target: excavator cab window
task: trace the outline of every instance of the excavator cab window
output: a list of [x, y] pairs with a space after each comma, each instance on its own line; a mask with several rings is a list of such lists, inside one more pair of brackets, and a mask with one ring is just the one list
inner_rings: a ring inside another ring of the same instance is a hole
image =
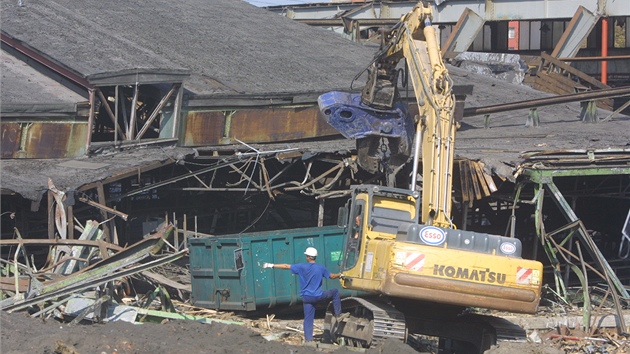
[[358, 259], [358, 255], [361, 243], [363, 231], [364, 211], [365, 210], [363, 201], [358, 201], [352, 211], [346, 245], [345, 248], [345, 254], [343, 268], [344, 270], [353, 268], [356, 264]]
[[403, 223], [410, 223], [414, 221], [413, 215], [407, 210], [400, 210], [388, 208], [378, 207], [375, 206], [372, 211], [372, 230], [378, 232], [396, 235], [399, 227]]

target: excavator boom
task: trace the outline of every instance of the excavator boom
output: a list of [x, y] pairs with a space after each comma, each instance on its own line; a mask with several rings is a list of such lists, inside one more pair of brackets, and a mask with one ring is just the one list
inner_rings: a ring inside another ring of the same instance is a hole
[[[371, 173], [378, 172], [380, 162], [393, 169], [407, 162], [414, 145], [411, 190], [417, 189], [417, 173], [421, 149], [422, 153], [423, 179], [421, 221], [443, 227], [453, 227], [450, 217], [451, 205], [453, 150], [456, 129], [454, 117], [455, 99], [452, 90], [453, 84], [443, 63], [435, 30], [431, 25], [432, 15], [431, 7], [419, 2], [412, 11], [402, 17], [400, 22], [384, 36], [384, 44], [368, 69], [368, 79], [361, 95], [338, 92], [329, 92], [319, 97], [319, 106], [327, 121], [347, 138], [356, 139], [360, 165]], [[398, 63], [405, 57], [418, 106], [418, 116], [411, 118], [398, 91]], [[381, 138], [387, 138], [390, 154], [385, 161], [374, 155], [379, 149]]]

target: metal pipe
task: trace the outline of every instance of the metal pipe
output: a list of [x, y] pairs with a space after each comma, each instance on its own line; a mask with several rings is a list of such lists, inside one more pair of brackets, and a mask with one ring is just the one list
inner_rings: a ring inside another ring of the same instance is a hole
[[609, 98], [630, 95], [630, 86], [623, 87], [608, 89], [604, 89], [573, 94], [562, 95], [544, 98], [490, 106], [480, 107], [470, 107], [464, 109], [464, 117], [495, 113], [521, 109], [533, 108], [543, 106], [572, 102], [583, 101], [588, 100]]
[[580, 57], [576, 57], [556, 58], [560, 61], [570, 62], [577, 61], [598, 61], [605, 60], [609, 61], [622, 60], [626, 60], [630, 59], [630, 55], [619, 55], [617, 56], [596, 56]]
[[[608, 18], [603, 16], [602, 21], [602, 46], [601, 53], [604, 58], [608, 56]], [[603, 84], [607, 84], [607, 61], [603, 60], [601, 63], [601, 81]]]
[[[118, 121], [119, 103], [118, 105], [119, 99], [119, 85], [115, 85], [115, 97], [114, 101], [115, 107], [114, 121], [115, 121], [114, 125], [118, 128]], [[114, 129], [114, 146], [118, 146], [118, 133], [117, 129]], [[123, 140], [125, 139], [124, 134], [121, 129], [121, 137]]]
[[414, 157], [412, 162], [413, 164], [412, 174], [411, 187], [411, 192], [416, 191], [417, 187], [417, 180], [418, 168], [420, 157], [420, 152], [421, 136], [424, 135], [421, 126], [422, 122], [421, 121], [422, 117], [418, 119], [416, 133], [414, 139], [414, 151], [413, 155]]

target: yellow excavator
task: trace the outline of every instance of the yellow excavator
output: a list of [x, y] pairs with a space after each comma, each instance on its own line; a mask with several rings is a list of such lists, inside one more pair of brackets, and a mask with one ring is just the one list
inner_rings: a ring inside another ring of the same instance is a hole
[[[325, 334], [330, 340], [358, 347], [370, 347], [387, 338], [407, 339], [409, 332], [440, 337], [440, 353], [481, 353], [502, 338], [509, 338], [514, 327], [499, 318], [466, 313], [472, 307], [523, 313], [536, 313], [541, 294], [542, 266], [540, 262], [521, 258], [522, 245], [520, 239], [456, 229], [451, 219], [453, 162], [456, 127], [453, 84], [441, 56], [436, 32], [432, 25], [432, 8], [421, 2], [384, 36], [384, 41], [368, 70], [367, 84], [361, 93], [330, 92], [320, 96], [318, 102], [325, 119], [346, 137], [356, 139], [359, 164], [371, 172], [397, 169], [407, 161], [413, 149], [410, 189], [371, 185], [354, 186], [347, 206], [340, 209], [340, 225], [347, 228], [341, 270], [345, 277], [341, 280], [343, 288], [364, 291], [367, 296], [347, 298], [342, 301], [344, 313], [334, 318], [329, 308], [325, 321]], [[399, 63], [404, 57], [418, 105], [418, 116], [411, 117], [398, 91]], [[417, 173], [420, 159], [422, 163], [421, 194], [418, 188]], [[390, 151], [384, 154], [383, 144]]]

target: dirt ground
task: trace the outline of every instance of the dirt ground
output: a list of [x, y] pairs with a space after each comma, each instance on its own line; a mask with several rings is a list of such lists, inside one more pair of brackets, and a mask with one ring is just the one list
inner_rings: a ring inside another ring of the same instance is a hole
[[[262, 320], [246, 320], [244, 325], [225, 324], [217, 322], [206, 324], [193, 321], [165, 321], [161, 324], [147, 323], [136, 325], [126, 322], [120, 321], [103, 324], [89, 324], [71, 325], [52, 319], [31, 318], [26, 312], [10, 313], [0, 312], [0, 354], [28, 354], [89, 354], [93, 353], [100, 354], [187, 353], [220, 353], [231, 354], [262, 353], [295, 354], [328, 353], [348, 354], [358, 352], [345, 347], [326, 345], [303, 345], [302, 336], [297, 330], [278, 333], [277, 328], [299, 327], [300, 320], [276, 321], [276, 330], [272, 331], [259, 325]], [[596, 353], [623, 354], [627, 353], [625, 346], [617, 347], [596, 342], [559, 340], [544, 338], [544, 333], [542, 343], [522, 342], [502, 342], [487, 351], [486, 354], [551, 354]], [[435, 349], [419, 349], [395, 340], [386, 340], [377, 347], [363, 351], [368, 354], [393, 353], [402, 354], [435, 353]], [[316, 341], [321, 335], [322, 319], [316, 319]], [[263, 337], [275, 331], [274, 340], [268, 340]]]
[[[7, 354], [27, 353], [32, 354], [51, 354], [56, 353], [65, 354], [118, 353], [122, 354], [165, 353], [212, 353], [239, 354], [254, 353], [258, 354], [269, 353], [287, 354], [336, 353], [342, 354], [357, 353], [347, 348], [324, 349], [303, 345], [293, 345], [287, 342], [265, 340], [261, 333], [246, 326], [232, 325], [219, 323], [205, 324], [193, 321], [170, 321], [160, 324], [148, 323], [137, 325], [120, 321], [103, 324], [79, 325], [71, 326], [52, 319], [45, 320], [30, 317], [25, 313], [12, 313], [0, 312], [0, 353]], [[380, 347], [370, 349], [365, 353], [374, 354], [380, 353], [417, 354], [416, 350], [405, 344], [393, 340], [383, 342]]]

